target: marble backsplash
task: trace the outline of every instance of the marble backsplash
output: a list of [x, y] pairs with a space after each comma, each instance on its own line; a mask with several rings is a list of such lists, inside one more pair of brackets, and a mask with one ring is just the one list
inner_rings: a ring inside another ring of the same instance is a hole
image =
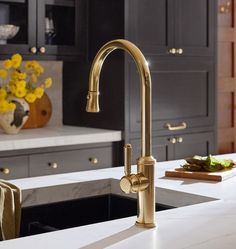
[[[45, 71], [45, 72], [42, 77], [44, 79], [48, 77], [51, 77], [53, 81], [52, 87], [48, 89], [47, 88], [47, 93], [51, 100], [52, 104], [52, 114], [51, 118], [48, 123], [47, 126], [61, 126], [62, 124], [63, 117], [62, 102], [62, 82], [63, 62], [61, 61], [39, 61], [42, 66], [44, 67]], [[0, 61], [0, 65], [2, 65], [2, 61]]]
[[44, 76], [47, 77], [51, 77], [53, 81], [52, 87], [48, 89], [47, 88], [47, 93], [51, 100], [52, 104], [52, 115], [50, 120], [47, 125], [54, 126], [58, 126], [62, 125], [63, 114], [62, 105], [62, 82], [63, 62], [61, 61], [40, 61], [45, 70]]

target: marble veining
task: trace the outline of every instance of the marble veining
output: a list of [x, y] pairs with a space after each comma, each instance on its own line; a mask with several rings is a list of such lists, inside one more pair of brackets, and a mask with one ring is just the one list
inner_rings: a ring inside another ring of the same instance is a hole
[[[38, 248], [76, 249], [80, 248], [87, 249], [101, 249], [105, 248], [120, 249], [128, 249], [132, 248], [141, 249], [225, 249], [235, 249], [236, 239], [236, 195], [234, 190], [236, 187], [236, 177], [231, 178], [222, 182], [214, 183], [206, 181], [202, 181], [185, 179], [171, 179], [163, 177], [166, 169], [173, 168], [183, 162], [180, 160], [158, 163], [156, 164], [156, 201], [163, 204], [181, 207], [156, 213], [157, 227], [153, 229], [144, 229], [133, 226], [137, 217], [132, 217], [63, 230], [55, 232], [6, 241], [0, 243], [0, 248], [7, 249], [29, 248], [40, 249]], [[73, 199], [83, 197], [90, 195], [97, 195], [111, 193], [121, 194], [119, 187], [119, 180], [123, 173], [123, 167], [71, 173], [40, 177], [21, 179], [11, 181], [22, 189], [23, 193], [24, 205], [28, 206], [72, 198]], [[222, 158], [227, 158], [236, 159], [236, 154], [218, 156]]]

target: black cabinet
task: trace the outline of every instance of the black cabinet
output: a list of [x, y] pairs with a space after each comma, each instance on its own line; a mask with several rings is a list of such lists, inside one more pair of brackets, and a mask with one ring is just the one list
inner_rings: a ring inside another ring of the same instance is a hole
[[1, 24], [11, 24], [19, 27], [18, 33], [11, 39], [5, 41], [4, 43], [0, 44], [0, 52], [1, 58], [8, 57], [4, 55], [7, 55], [18, 52], [25, 56], [32, 57], [36, 55], [38, 59], [48, 59], [66, 58], [70, 59], [84, 53], [86, 45], [83, 38], [86, 36], [86, 27], [83, 20], [86, 19], [86, 5], [83, 0], [14, 0], [12, 1], [0, 1], [0, 13], [6, 13], [7, 17], [4, 19], [0, 20]]
[[[214, 153], [215, 149], [215, 142], [214, 133], [210, 132], [202, 132], [204, 133], [183, 134], [172, 136], [174, 135], [167, 136], [153, 137], [153, 149], [152, 153], [154, 157], [155, 157], [157, 161], [164, 161], [168, 160], [181, 159], [194, 156], [194, 155], [198, 155], [202, 156]], [[139, 138], [134, 138], [130, 140], [133, 147], [133, 156], [132, 161], [134, 165], [137, 159], [140, 155], [140, 150], [139, 150], [141, 142]]]
[[[183, 123], [186, 123], [186, 127], [182, 129], [190, 129], [205, 126], [213, 126], [215, 119], [215, 67], [213, 60], [207, 59], [203, 60], [194, 58], [187, 58], [162, 59], [147, 57], [149, 64], [152, 78], [153, 114], [153, 129], [161, 132], [158, 134], [170, 134], [167, 124], [171, 125], [170, 129]], [[140, 98], [138, 98], [140, 90], [138, 82], [139, 80], [134, 63], [130, 62], [128, 67], [130, 102], [129, 108], [130, 118], [130, 132], [136, 132], [140, 130], [140, 112], [138, 106], [140, 106]]]
[[213, 0], [160, 0], [156, 1], [144, 0], [140, 1], [134, 0], [130, 0], [128, 6], [128, 12], [127, 19], [129, 24], [127, 34], [128, 39], [135, 42], [145, 54], [169, 55], [173, 55], [177, 56], [181, 55], [194, 56], [200, 56], [213, 55], [214, 50], [215, 30], [211, 28], [215, 22], [216, 5]]
[[[139, 47], [144, 54], [149, 64], [152, 80], [152, 104], [153, 154], [159, 160], [168, 160], [198, 154], [205, 155], [209, 153], [214, 153], [216, 90], [215, 64], [216, 60], [216, 17], [217, 3], [213, 0], [133, 0], [126, 1], [105, 0], [90, 0], [88, 10], [89, 24], [88, 35], [89, 39], [88, 56], [89, 62], [81, 61], [73, 69], [71, 64], [64, 64], [64, 72], [66, 83], [63, 103], [70, 107], [70, 113], [64, 114], [64, 123], [70, 125], [77, 125], [122, 130], [125, 143], [134, 143], [134, 148], [139, 150], [141, 133], [140, 94], [140, 82], [136, 66], [131, 57], [118, 50], [109, 55], [103, 66], [100, 81], [100, 113], [95, 114], [85, 113], [89, 69], [96, 52], [104, 43], [112, 39], [123, 38], [131, 41]], [[169, 139], [177, 137], [181, 136], [184, 142], [172, 144]], [[77, 75], [72, 77], [72, 71], [78, 71]], [[68, 98], [72, 94], [74, 98]]]

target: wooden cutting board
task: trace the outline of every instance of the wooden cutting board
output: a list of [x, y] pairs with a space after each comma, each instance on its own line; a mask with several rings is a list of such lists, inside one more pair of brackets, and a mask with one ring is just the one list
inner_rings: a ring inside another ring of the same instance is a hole
[[182, 168], [177, 168], [172, 170], [168, 170], [165, 172], [165, 176], [168, 177], [186, 178], [193, 179], [203, 180], [218, 181], [222, 181], [226, 179], [230, 178], [236, 175], [236, 167], [231, 168], [233, 169], [228, 170], [224, 170], [216, 172], [193, 172], [187, 171]]
[[42, 127], [46, 125], [49, 121], [51, 117], [52, 113], [52, 104], [50, 99], [46, 93], [45, 92], [41, 99], [37, 99], [34, 103], [30, 104], [29, 103], [30, 108], [30, 112], [29, 117], [24, 126], [23, 125], [23, 129], [41, 128]]

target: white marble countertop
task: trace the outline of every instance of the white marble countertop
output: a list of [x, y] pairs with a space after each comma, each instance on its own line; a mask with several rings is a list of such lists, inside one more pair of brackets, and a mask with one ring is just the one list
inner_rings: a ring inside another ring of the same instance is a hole
[[[94, 249], [109, 248], [120, 249], [118, 248], [127, 249], [133, 248], [140, 249], [157, 249], [235, 249], [236, 239], [236, 233], [235, 229], [236, 223], [236, 177], [231, 178], [221, 182], [202, 181], [186, 179], [168, 178], [164, 177], [164, 173], [166, 169], [174, 168], [184, 161], [181, 160], [157, 163], [156, 168], [155, 182], [156, 190], [156, 201], [168, 205], [179, 207], [179, 208], [164, 211], [156, 213], [157, 227], [153, 229], [147, 229], [138, 228], [133, 225], [135, 221], [136, 217], [122, 219], [64, 230], [2, 242], [0, 244], [0, 249], [30, 248], [39, 249], [43, 248], [72, 249], [79, 248]], [[20, 187], [23, 191], [23, 205], [27, 206], [58, 201], [59, 200], [73, 199], [91, 195], [91, 196], [108, 193], [112, 193], [121, 194], [118, 184], [119, 180], [123, 173], [123, 167], [114, 168], [57, 175], [14, 180], [13, 183]], [[220, 157], [227, 158], [236, 159], [236, 154], [221, 155]]]
[[0, 152], [3, 151], [40, 148], [60, 146], [75, 145], [85, 144], [92, 143], [111, 142], [120, 141], [122, 137], [121, 131], [108, 130], [83, 127], [69, 126], [47, 126], [43, 128], [31, 129], [22, 129], [19, 134], [13, 135], [8, 135], [1, 132], [0, 135]]

